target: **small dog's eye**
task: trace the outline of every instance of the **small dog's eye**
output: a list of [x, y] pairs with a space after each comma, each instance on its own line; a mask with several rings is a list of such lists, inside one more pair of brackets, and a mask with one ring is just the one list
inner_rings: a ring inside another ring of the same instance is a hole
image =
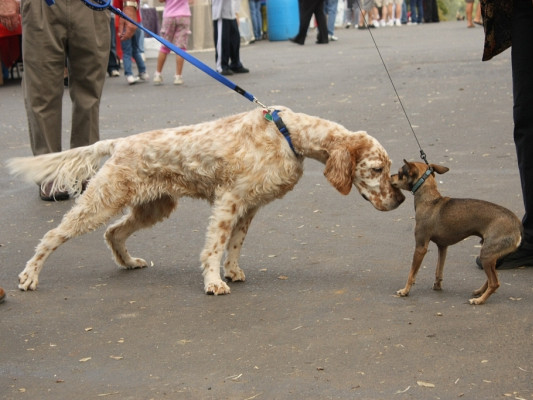
[[372, 168], [372, 169], [375, 173], [379, 173], [379, 174], [383, 172], [383, 168]]

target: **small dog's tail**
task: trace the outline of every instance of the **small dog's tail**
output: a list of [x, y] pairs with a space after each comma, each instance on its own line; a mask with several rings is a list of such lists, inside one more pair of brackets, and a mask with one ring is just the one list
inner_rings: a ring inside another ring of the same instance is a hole
[[52, 191], [67, 191], [74, 196], [78, 195], [82, 192], [84, 184], [93, 176], [94, 176], [100, 167], [100, 163], [103, 158], [112, 154], [114, 149], [116, 140], [103, 140], [89, 146], [80, 147], [61, 152], [45, 154], [33, 157], [12, 158], [7, 161], [7, 165], [13, 175], [18, 176], [22, 176], [25, 180], [39, 184], [43, 186], [53, 181]]

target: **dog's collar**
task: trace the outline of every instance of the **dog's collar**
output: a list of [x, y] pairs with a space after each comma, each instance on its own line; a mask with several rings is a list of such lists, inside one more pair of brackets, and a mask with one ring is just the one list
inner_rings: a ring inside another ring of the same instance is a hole
[[294, 147], [291, 139], [290, 134], [285, 124], [281, 118], [278, 114], [280, 110], [275, 110], [271, 112], [266, 110], [264, 111], [265, 115], [265, 118], [268, 120], [273, 121], [276, 125], [279, 131], [280, 131], [287, 141], [291, 149], [296, 156], [299, 156]]
[[432, 168], [428, 166], [428, 168], [419, 180], [416, 182], [411, 190], [412, 194], [414, 195], [418, 189], [419, 189], [429, 176], [433, 173], [433, 169]]

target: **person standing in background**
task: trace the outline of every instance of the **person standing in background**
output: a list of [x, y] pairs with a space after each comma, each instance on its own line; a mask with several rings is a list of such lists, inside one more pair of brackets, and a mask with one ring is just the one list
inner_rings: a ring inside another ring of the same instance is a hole
[[248, 69], [244, 67], [240, 60], [240, 34], [237, 21], [237, 15], [240, 3], [239, 0], [212, 0], [212, 14], [216, 64], [217, 71], [223, 75], [232, 75], [235, 73], [249, 73]]
[[316, 43], [319, 44], [328, 44], [328, 35], [326, 17], [324, 13], [324, 0], [299, 0], [299, 29], [298, 34], [289, 40], [300, 45], [304, 45], [311, 19], [313, 15], [315, 16], [318, 32]]
[[[165, 39], [173, 44], [177, 47], [183, 50], [187, 50], [187, 46], [190, 33], [190, 27], [191, 13], [189, 5], [189, 0], [158, 0], [165, 3], [162, 25], [160, 35]], [[163, 81], [161, 74], [163, 68], [168, 54], [171, 50], [162, 44], [158, 56], [156, 70], [153, 81], [155, 85], [161, 85]], [[174, 79], [174, 84], [179, 85], [183, 84], [182, 74], [184, 63], [184, 59], [176, 53], [176, 71]]]
[[[142, 43], [143, 31], [140, 29], [136, 29], [132, 36], [128, 38], [120, 35], [120, 24], [119, 26], [119, 36], [121, 41], [122, 53], [122, 58], [125, 76], [128, 84], [131, 85], [141, 81], [146, 81], [149, 79], [140, 44]], [[135, 21], [140, 23], [139, 0], [114, 0], [115, 7], [121, 10], [125, 7], [132, 7], [135, 11]], [[138, 70], [138, 76], [133, 76], [132, 65], [132, 58], [134, 59]], [[119, 18], [119, 24], [124, 20]]]
[[[109, 11], [95, 12], [78, 0], [61, 0], [50, 6], [42, 0], [24, 0], [21, 7], [23, 31], [22, 43], [24, 70], [22, 86], [28, 120], [31, 148], [34, 155], [62, 151], [62, 103], [64, 88], [64, 81], [65, 60], [67, 60], [69, 75], [68, 85], [72, 106], [72, 122], [70, 144], [71, 148], [88, 145], [99, 140], [99, 106], [109, 58], [110, 42]], [[50, 184], [39, 189], [41, 199], [47, 201], [65, 200], [69, 198], [68, 192], [58, 191], [52, 192]]]

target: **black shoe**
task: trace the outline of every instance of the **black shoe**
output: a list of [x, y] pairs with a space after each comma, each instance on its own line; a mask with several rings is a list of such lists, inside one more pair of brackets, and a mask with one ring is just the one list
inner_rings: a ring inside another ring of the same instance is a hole
[[237, 68], [233, 68], [230, 70], [234, 73], [249, 73], [249, 69], [245, 68], [244, 66], [241, 66]]
[[304, 45], [304, 42], [296, 39], [297, 38], [290, 38], [289, 40], [294, 43], [298, 44], [299, 45]]
[[[512, 269], [520, 267], [533, 267], [533, 247], [531, 244], [523, 243], [516, 251], [502, 258], [498, 259], [496, 265], [496, 269], [501, 270], [508, 269]], [[476, 259], [476, 263], [479, 268], [483, 269], [479, 255]]]
[[222, 75], [226, 76], [233, 75], [233, 73], [230, 69], [226, 68], [227, 69], [221, 69], [223, 70], [219, 73]]
[[69, 199], [69, 193], [65, 191], [57, 191], [53, 192], [51, 191], [53, 183], [54, 182], [49, 182], [43, 187], [39, 186], [39, 195], [41, 200], [46, 201], [64, 201]]

